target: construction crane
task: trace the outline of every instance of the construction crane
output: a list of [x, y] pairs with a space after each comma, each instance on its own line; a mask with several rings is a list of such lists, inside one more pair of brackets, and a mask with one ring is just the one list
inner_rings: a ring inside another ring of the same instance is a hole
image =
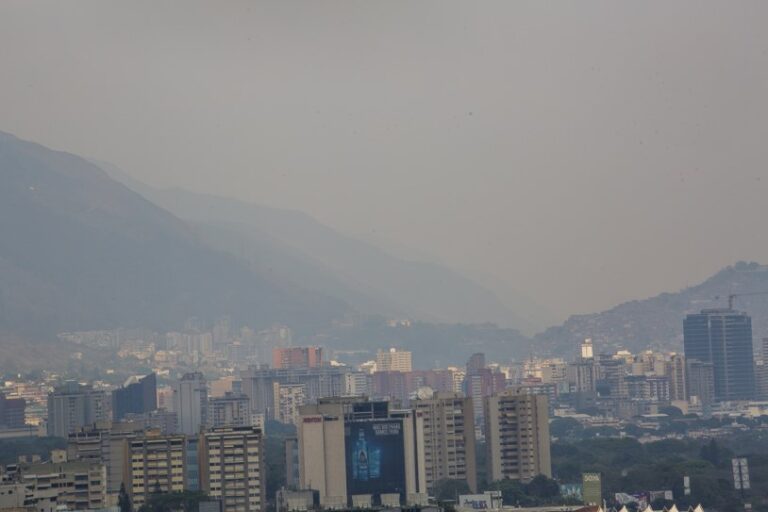
[[[742, 293], [730, 294], [728, 296], [728, 309], [733, 310], [733, 305], [735, 298], [739, 297], [754, 296], [764, 295], [768, 295], [768, 291], [761, 291], [757, 292]], [[719, 300], [721, 296], [715, 296], [715, 300]]]

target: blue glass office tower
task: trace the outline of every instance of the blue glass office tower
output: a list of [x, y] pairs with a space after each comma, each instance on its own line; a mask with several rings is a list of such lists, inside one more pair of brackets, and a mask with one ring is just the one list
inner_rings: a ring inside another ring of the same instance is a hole
[[714, 399], [720, 401], [755, 399], [754, 361], [751, 318], [745, 313], [727, 309], [704, 309], [700, 313], [688, 315], [684, 321], [684, 351], [687, 360], [696, 360], [707, 363], [712, 363], [714, 368]]
[[141, 378], [133, 377], [127, 381], [124, 387], [114, 390], [112, 395], [113, 421], [120, 421], [129, 413], [143, 413], [153, 411], [157, 409], [157, 392], [156, 375], [152, 373]]

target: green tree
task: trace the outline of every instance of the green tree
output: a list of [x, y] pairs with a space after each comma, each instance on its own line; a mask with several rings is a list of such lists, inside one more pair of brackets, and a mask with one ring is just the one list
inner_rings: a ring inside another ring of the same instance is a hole
[[470, 490], [466, 480], [450, 479], [442, 479], [435, 482], [432, 489], [435, 498], [439, 501], [457, 500], [458, 496], [464, 494], [469, 494]]
[[712, 464], [717, 467], [719, 465], [721, 457], [720, 456], [720, 447], [715, 439], [711, 439], [709, 443], [702, 446], [700, 453], [701, 458], [708, 461]]
[[179, 511], [188, 512], [198, 512], [199, 508], [199, 503], [207, 499], [206, 493], [199, 491], [182, 491], [184, 492], [164, 493], [154, 493], [150, 495], [147, 501], [139, 510], [139, 512], [175, 512]]
[[132, 504], [129, 496], [125, 488], [125, 484], [121, 483], [118, 499], [118, 505], [121, 512], [132, 512]]
[[557, 438], [571, 438], [580, 436], [584, 429], [582, 425], [576, 420], [572, 418], [554, 418], [550, 424], [550, 435]]
[[524, 506], [530, 504], [530, 500], [526, 494], [524, 486], [518, 480], [505, 479], [493, 482], [488, 486], [488, 490], [496, 490], [501, 491], [503, 503], [510, 506]]
[[544, 475], [540, 474], [533, 478], [524, 488], [526, 494], [534, 498], [546, 500], [552, 500], [560, 495], [560, 491], [559, 484], [554, 480]]

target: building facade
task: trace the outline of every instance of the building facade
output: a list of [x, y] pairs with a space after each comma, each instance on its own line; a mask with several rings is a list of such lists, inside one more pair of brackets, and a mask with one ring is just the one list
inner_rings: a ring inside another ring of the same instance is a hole
[[76, 382], [68, 382], [51, 392], [48, 397], [48, 416], [47, 431], [49, 436], [67, 438], [70, 433], [75, 432], [93, 423], [107, 419], [107, 400], [104, 392], [95, 390], [89, 385], [82, 385]]
[[376, 369], [380, 372], [389, 372], [393, 371], [400, 372], [412, 372], [412, 353], [409, 351], [398, 350], [394, 348], [391, 348], [387, 351], [378, 351], [376, 359]]
[[399, 503], [413, 503], [422, 501], [427, 492], [424, 457], [423, 420], [421, 415], [412, 410], [392, 409], [386, 401], [371, 401], [359, 398], [320, 399], [319, 403], [302, 407], [297, 427], [299, 450], [299, 472], [300, 488], [318, 490], [321, 506], [341, 508], [353, 505], [367, 507], [380, 504], [396, 496]]
[[540, 474], [551, 477], [550, 438], [549, 430], [548, 399], [545, 395], [528, 395], [521, 389], [509, 389], [488, 397], [485, 401], [486, 421], [486, 438], [488, 474], [489, 481], [496, 481], [506, 479], [527, 481]]
[[4, 393], [0, 393], [0, 428], [7, 428], [11, 429], [16, 428], [23, 428], [26, 424], [26, 413], [25, 415], [26, 401], [24, 398], [7, 398]]
[[21, 480], [28, 495], [26, 505], [41, 509], [93, 510], [106, 508], [107, 504], [106, 483], [106, 469], [102, 464], [85, 462], [64, 462], [55, 463], [45, 463], [26, 465], [20, 468]]
[[272, 367], [276, 369], [307, 368], [314, 368], [322, 366], [323, 362], [322, 352], [322, 348], [317, 346], [311, 346], [309, 347], [277, 347], [273, 349], [272, 356]]
[[123, 387], [113, 391], [112, 396], [112, 413], [113, 420], [118, 421], [122, 420], [126, 414], [138, 414], [151, 412], [157, 409], [157, 392], [156, 375], [153, 373], [140, 378], [134, 377], [128, 380]]
[[666, 373], [669, 379], [670, 391], [670, 399], [674, 401], [684, 401], [688, 399], [686, 371], [686, 363], [685, 356], [681, 354], [672, 353], [667, 364], [667, 369]]
[[138, 508], [145, 503], [152, 494], [163, 493], [182, 492], [187, 489], [186, 480], [186, 439], [184, 435], [163, 436], [156, 432], [149, 432], [142, 436], [127, 440], [129, 465], [126, 474], [127, 479], [126, 488], [131, 496], [133, 505]]
[[305, 405], [306, 399], [305, 386], [302, 384], [287, 384], [273, 383], [274, 394], [275, 412], [274, 419], [283, 423], [290, 424], [295, 424], [299, 415], [299, 411], [301, 406]]
[[714, 402], [715, 398], [715, 374], [713, 362], [704, 362], [694, 359], [688, 358], [686, 361], [686, 387], [689, 400], [694, 400], [706, 407]]
[[247, 426], [243, 427], [228, 427], [214, 428], [200, 436], [200, 467], [201, 489], [211, 497], [222, 501], [222, 512], [255, 512], [264, 510], [266, 503], [264, 453], [264, 443], [262, 431], [255, 427]]
[[714, 399], [720, 401], [755, 399], [755, 388], [754, 361], [751, 318], [745, 313], [729, 309], [704, 309], [700, 313], [688, 315], [684, 321], [684, 349], [686, 358], [713, 364], [714, 374]]
[[264, 414], [267, 419], [275, 419], [276, 409], [274, 384], [286, 385], [299, 384], [304, 386], [305, 399], [307, 403], [311, 403], [322, 397], [344, 396], [346, 388], [346, 374], [350, 371], [348, 367], [341, 367], [327, 366], [315, 368], [277, 369], [252, 366], [247, 370], [242, 372], [242, 390], [250, 399], [252, 413]]
[[208, 413], [209, 421], [209, 426], [214, 428], [221, 427], [243, 427], [251, 425], [251, 416], [250, 399], [244, 394], [240, 393], [226, 392], [224, 396], [212, 398], [209, 403], [209, 409]]
[[444, 479], [450, 479], [466, 481], [472, 493], [477, 491], [477, 483], [474, 411], [471, 398], [455, 393], [435, 393], [431, 399], [413, 401], [412, 405], [417, 413], [422, 415], [424, 433], [425, 475], [427, 488], [431, 489], [435, 482]]
[[205, 427], [208, 422], [208, 397], [206, 380], [202, 374], [198, 372], [184, 374], [179, 382], [174, 383], [173, 390], [173, 409], [177, 416], [179, 432], [189, 435], [194, 435], [200, 432], [201, 427]]

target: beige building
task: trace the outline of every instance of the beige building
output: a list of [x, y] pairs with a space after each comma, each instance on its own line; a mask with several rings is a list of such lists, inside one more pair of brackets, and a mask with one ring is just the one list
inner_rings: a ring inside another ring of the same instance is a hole
[[548, 397], [544, 395], [528, 395], [520, 388], [506, 390], [485, 398], [486, 435], [488, 476], [490, 482], [508, 478], [514, 480], [529, 480], [541, 473], [551, 478], [550, 440], [548, 410]]
[[669, 380], [670, 394], [670, 399], [674, 401], [686, 401], [688, 397], [686, 386], [686, 367], [685, 356], [682, 354], [672, 353], [667, 364], [667, 369], [666, 374]]
[[434, 483], [443, 479], [465, 480], [471, 491], [476, 493], [477, 487], [474, 415], [472, 399], [457, 393], [435, 393], [431, 399], [413, 401], [412, 404], [418, 414], [422, 415], [424, 434], [425, 472], [427, 488], [431, 489]]
[[143, 434], [143, 429], [131, 423], [107, 423], [98, 424], [70, 435], [68, 439], [67, 452], [68, 461], [96, 462], [104, 464], [107, 470], [107, 493], [115, 495], [119, 492], [121, 484], [125, 483], [128, 489], [130, 482], [128, 476], [128, 472], [130, 468], [128, 451], [129, 441]]
[[130, 465], [127, 472], [128, 479], [126, 486], [131, 496], [134, 506], [138, 508], [146, 502], [150, 495], [159, 491], [164, 493], [175, 492], [181, 492], [185, 490], [185, 474], [186, 440], [185, 435], [176, 435], [164, 436], [156, 432], [148, 431], [144, 437], [128, 440], [128, 458]]
[[389, 408], [389, 402], [373, 401], [357, 397], [320, 399], [318, 404], [306, 405], [301, 408], [297, 427], [299, 450], [299, 484], [302, 489], [318, 490], [321, 506], [333, 508], [347, 507], [350, 503], [373, 502], [380, 503], [383, 495], [399, 495], [404, 503], [417, 503], [426, 493], [426, 477], [424, 463], [423, 421], [421, 415], [412, 410], [395, 410]]
[[263, 510], [266, 505], [265, 480], [265, 470], [263, 452], [264, 448], [262, 431], [254, 427], [225, 427], [212, 429], [202, 435], [199, 449], [201, 488], [212, 498], [221, 500], [223, 512], [255, 512]]
[[412, 372], [412, 353], [409, 351], [401, 351], [391, 347], [388, 351], [378, 351], [376, 361], [376, 371], [381, 372], [395, 371], [402, 372]]
[[28, 465], [21, 468], [21, 482], [26, 490], [25, 504], [33, 506], [38, 510], [57, 509], [61, 507], [71, 510], [101, 509], [107, 507], [106, 478], [106, 467], [101, 464], [85, 462], [63, 462], [59, 463], [44, 463]]

